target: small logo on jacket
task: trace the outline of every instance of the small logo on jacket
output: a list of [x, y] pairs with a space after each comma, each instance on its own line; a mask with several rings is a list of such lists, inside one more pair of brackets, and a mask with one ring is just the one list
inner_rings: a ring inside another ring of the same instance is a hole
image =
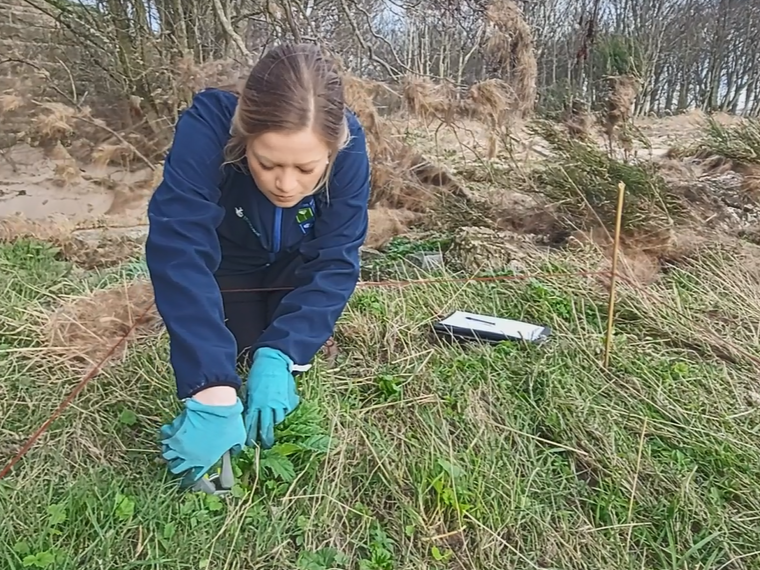
[[307, 233], [313, 226], [314, 222], [314, 210], [312, 206], [306, 206], [299, 209], [296, 215], [296, 220], [300, 227], [303, 233]]

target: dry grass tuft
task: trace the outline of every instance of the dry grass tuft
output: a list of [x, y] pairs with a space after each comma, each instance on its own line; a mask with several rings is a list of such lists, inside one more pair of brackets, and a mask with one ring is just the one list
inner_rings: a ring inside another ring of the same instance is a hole
[[536, 254], [536, 248], [527, 240], [520, 239], [517, 235], [507, 231], [501, 231], [483, 227], [474, 227], [462, 226], [457, 229], [453, 238], [451, 247], [446, 254], [448, 260], [471, 275], [475, 275], [483, 271], [501, 271], [505, 268], [514, 266], [514, 262], [520, 263], [527, 255]]
[[148, 197], [151, 195], [161, 181], [162, 173], [162, 168], [157, 168], [153, 173], [152, 178], [147, 179], [130, 184], [113, 184], [112, 189], [114, 197], [112, 202], [105, 214], [111, 216], [117, 215], [137, 205], [143, 205]]
[[91, 159], [93, 164], [100, 167], [104, 167], [115, 162], [122, 163], [134, 158], [134, 150], [133, 146], [127, 143], [118, 142], [114, 144], [103, 143], [99, 145], [92, 150]]
[[[661, 271], [663, 260], [670, 259], [685, 253], [682, 243], [677, 241], [676, 233], [668, 229], [648, 235], [621, 236], [618, 271], [623, 278], [642, 285], [648, 285], [658, 280], [661, 276]], [[602, 253], [605, 259], [603, 266], [597, 268], [598, 271], [612, 271], [611, 262], [613, 254], [613, 237], [610, 231], [605, 228], [596, 227], [583, 231], [574, 232], [568, 241], [571, 249], [578, 247], [593, 247]]]
[[55, 162], [53, 182], [60, 187], [66, 187], [79, 184], [83, 180], [81, 171], [77, 162], [60, 142], [56, 141], [55, 145], [50, 152], [50, 158]]
[[242, 84], [245, 80], [249, 70], [245, 65], [231, 59], [224, 59], [212, 60], [199, 64], [195, 61], [192, 53], [188, 53], [177, 61], [172, 89], [160, 94], [154, 94], [154, 98], [167, 115], [174, 115], [177, 109], [189, 103], [195, 93], [205, 88], [225, 88]]
[[[167, 148], [166, 129], [159, 128], [160, 119], [145, 117], [139, 97], [131, 96], [124, 101], [114, 103], [114, 108], [108, 110], [109, 121], [119, 125], [120, 108], [124, 107], [139, 118], [139, 123], [112, 128], [102, 119], [95, 116], [92, 108], [87, 106], [74, 106], [33, 96], [36, 91], [23, 82], [19, 82], [17, 88], [5, 91], [0, 97], [0, 114], [5, 121], [0, 130], [13, 134], [14, 142], [21, 142], [48, 150], [61, 144], [74, 159], [84, 162], [94, 162], [98, 165], [116, 164], [129, 168], [132, 162], [153, 167], [152, 161], [159, 161]], [[71, 170], [64, 168], [67, 172], [60, 171], [58, 178], [66, 184]]]
[[514, 93], [509, 84], [500, 79], [488, 79], [471, 85], [467, 93], [467, 103], [473, 117], [481, 121], [492, 129], [498, 129], [506, 123], [509, 117], [510, 109], [510, 103], [514, 97]]
[[443, 168], [433, 164], [408, 146], [392, 139], [392, 143], [386, 145], [385, 154], [373, 163], [372, 187], [373, 191], [370, 203], [371, 207], [399, 208], [419, 212], [424, 212], [435, 209], [439, 197], [443, 194], [464, 196], [465, 191], [455, 179]]
[[39, 105], [38, 112], [32, 120], [32, 127], [30, 135], [38, 145], [42, 146], [70, 141], [75, 133], [75, 129], [74, 125], [77, 112], [75, 108], [56, 102], [46, 102]]
[[57, 245], [65, 240], [70, 239], [71, 233], [75, 228], [74, 224], [67, 222], [63, 222], [51, 223], [47, 221], [43, 221], [31, 220], [21, 216], [0, 217], [0, 243], [10, 243], [20, 239], [33, 239], [53, 243]]
[[743, 178], [741, 185], [741, 191], [746, 196], [754, 200], [760, 200], [760, 165], [755, 164], [745, 166], [741, 171]]
[[379, 249], [385, 246], [392, 238], [405, 234], [411, 226], [421, 220], [421, 214], [405, 209], [393, 209], [382, 207], [376, 207], [369, 210], [369, 230], [364, 245], [369, 248]]
[[533, 112], [536, 99], [537, 65], [532, 32], [520, 9], [513, 0], [493, 0], [487, 8], [486, 15], [489, 29], [485, 50], [493, 59], [502, 79], [513, 86], [515, 109], [524, 116]]
[[468, 118], [476, 120], [484, 124], [488, 130], [487, 154], [490, 159], [494, 158], [498, 151], [499, 137], [510, 124], [509, 117], [513, 110], [514, 91], [506, 81], [493, 78], [473, 84], [462, 98], [458, 97], [457, 89], [447, 83], [436, 83], [430, 79], [408, 75], [402, 81], [404, 106], [409, 114], [422, 120], [427, 130], [435, 120], [439, 122], [439, 128], [444, 126], [456, 129], [461, 118]]
[[592, 132], [595, 120], [593, 115], [588, 109], [587, 105], [580, 100], [574, 99], [565, 111], [562, 121], [570, 137], [583, 141], [592, 141]]
[[[400, 135], [390, 122], [380, 117], [374, 104], [372, 93], [376, 87], [373, 83], [349, 76], [344, 76], [347, 104], [352, 108], [364, 125], [372, 168], [370, 207], [407, 210], [419, 213], [434, 209], [441, 195], [465, 195], [465, 191], [449, 172], [443, 167], [433, 164], [418, 152], [403, 142]], [[413, 103], [419, 109], [429, 109], [434, 107], [428, 100], [415, 98]]]
[[369, 134], [374, 135], [379, 128], [380, 118], [373, 99], [374, 85], [371, 81], [354, 76], [350, 74], [344, 74], [342, 77], [344, 88], [345, 98], [349, 106], [361, 120], [363, 127]]
[[96, 269], [116, 266], [128, 260], [140, 257], [144, 251], [144, 239], [112, 234], [104, 231], [96, 241], [85, 240], [73, 235], [71, 240], [61, 245], [61, 257], [85, 269]]
[[124, 357], [130, 344], [159, 334], [162, 328], [162, 322], [155, 308], [153, 290], [150, 283], [137, 281], [114, 288], [94, 291], [90, 296], [71, 299], [52, 313], [45, 327], [46, 336], [52, 353], [71, 363], [88, 367], [96, 364], [105, 357], [112, 346], [129, 331], [139, 318], [143, 317], [127, 339], [108, 360], [110, 364]]
[[194, 61], [193, 54], [187, 53], [177, 63], [177, 84], [182, 86], [193, 92], [210, 87], [221, 87], [226, 85], [235, 84], [245, 79], [249, 70], [245, 65], [232, 59], [224, 59], [210, 60], [200, 64]]
[[402, 81], [402, 89], [403, 97], [407, 110], [413, 115], [423, 120], [428, 127], [436, 119], [447, 125], [453, 125], [459, 115], [459, 104], [456, 94], [456, 89], [448, 83], [436, 83], [426, 77], [418, 77], [411, 75], [406, 75]]
[[705, 174], [714, 175], [722, 175], [731, 172], [738, 171], [743, 168], [743, 163], [731, 158], [719, 154], [715, 154], [708, 149], [702, 149], [694, 154], [692, 158], [699, 162], [700, 167]]
[[604, 126], [606, 135], [608, 139], [609, 147], [611, 153], [613, 146], [613, 140], [616, 130], [622, 132], [630, 117], [633, 105], [641, 84], [637, 77], [630, 75], [608, 76], [608, 94], [606, 102], [606, 113], [604, 119]]
[[0, 114], [10, 113], [19, 109], [24, 105], [24, 100], [19, 96], [15, 94], [9, 93], [5, 93], [0, 96]]

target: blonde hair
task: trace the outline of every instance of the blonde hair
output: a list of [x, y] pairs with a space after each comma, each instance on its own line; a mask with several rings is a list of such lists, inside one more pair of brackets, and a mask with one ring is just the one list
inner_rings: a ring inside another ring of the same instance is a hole
[[250, 140], [267, 132], [293, 132], [311, 127], [329, 148], [328, 164], [313, 191], [314, 194], [324, 185], [326, 189], [338, 153], [348, 144], [350, 139], [342, 79], [335, 64], [325, 56], [317, 45], [306, 43], [297, 44], [285, 43], [271, 49], [256, 63], [242, 86], [231, 90], [238, 95], [238, 102], [231, 124], [229, 140], [225, 148], [225, 162], [236, 164], [246, 156], [246, 147]]

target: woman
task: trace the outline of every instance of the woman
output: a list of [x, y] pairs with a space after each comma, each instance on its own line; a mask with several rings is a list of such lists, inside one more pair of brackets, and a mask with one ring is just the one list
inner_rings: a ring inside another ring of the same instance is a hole
[[[170, 360], [175, 373], [178, 398], [184, 400], [184, 408], [174, 421], [161, 429], [163, 454], [172, 473], [186, 472], [187, 479], [195, 482], [229, 450], [235, 453], [259, 440], [263, 448], [274, 444], [273, 428], [299, 404], [292, 367], [307, 364], [330, 336], [359, 278], [359, 250], [367, 231], [370, 169], [364, 132], [355, 115], [346, 109], [340, 76], [315, 45], [278, 46], [265, 54], [252, 70], [240, 94], [213, 88], [198, 93], [177, 123], [173, 144], [165, 160], [163, 179], [147, 207], [150, 225], [146, 255], [157, 307], [170, 337]], [[245, 412], [236, 390], [242, 386], [236, 365], [249, 365]]]

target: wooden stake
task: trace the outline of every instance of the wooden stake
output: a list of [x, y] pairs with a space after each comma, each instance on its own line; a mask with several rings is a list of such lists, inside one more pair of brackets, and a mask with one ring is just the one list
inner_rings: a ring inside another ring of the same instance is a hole
[[610, 287], [608, 309], [608, 315], [603, 364], [605, 370], [609, 364], [614, 318], [615, 297], [618, 259], [622, 219], [622, 214], [625, 190], [625, 184], [621, 181], [618, 186], [618, 196], [614, 239], [612, 257], [612, 266], [610, 278]]

